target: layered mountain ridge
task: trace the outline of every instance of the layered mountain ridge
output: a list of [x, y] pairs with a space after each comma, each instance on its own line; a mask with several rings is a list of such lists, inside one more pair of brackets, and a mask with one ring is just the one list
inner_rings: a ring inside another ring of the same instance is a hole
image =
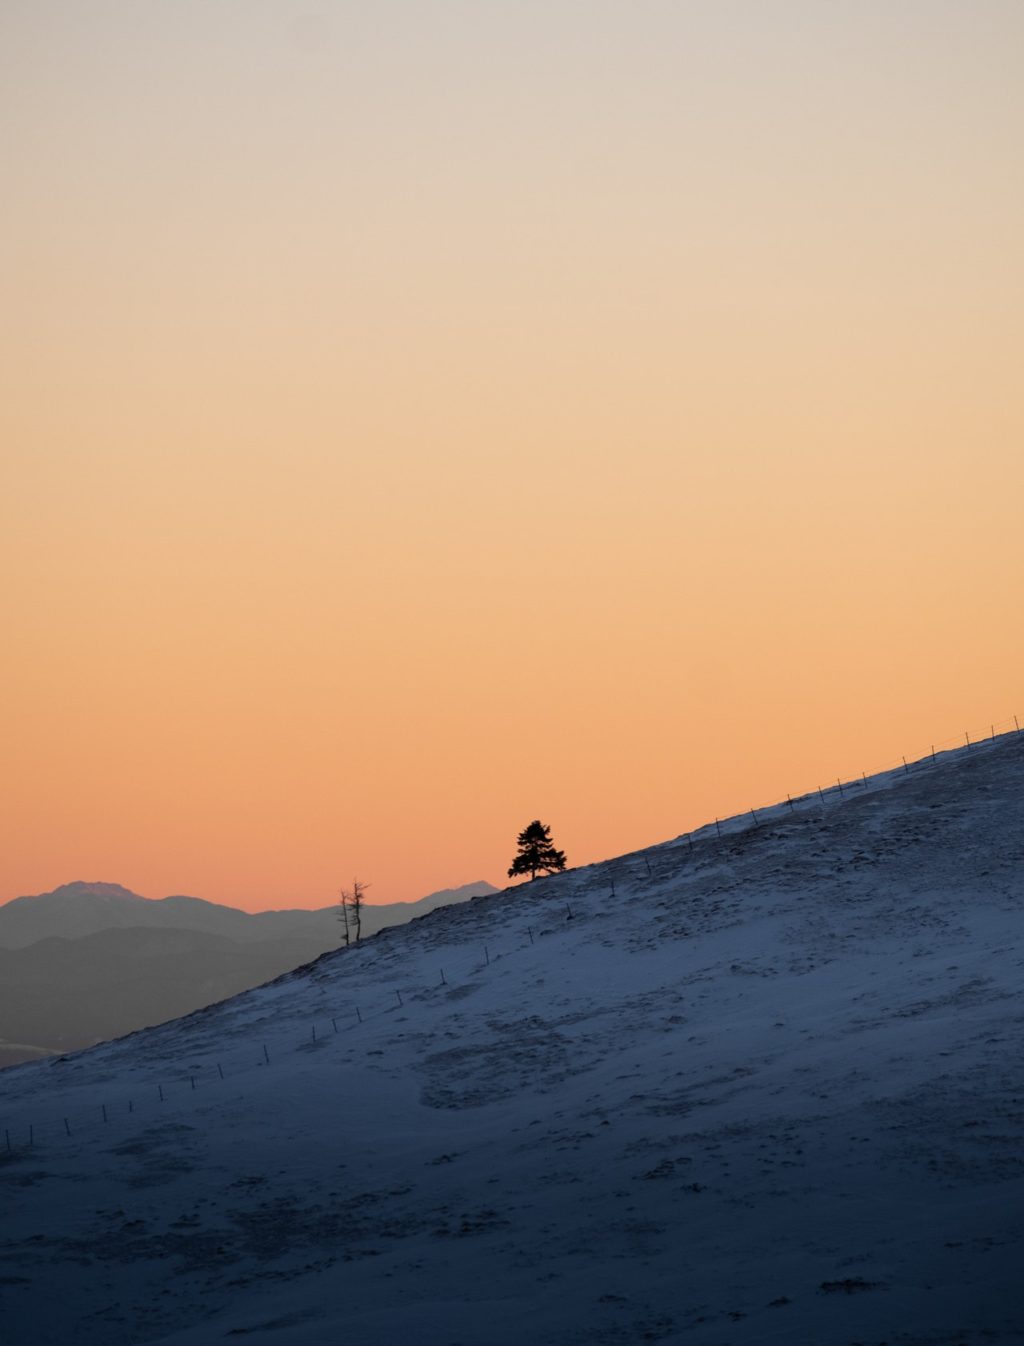
[[[338, 943], [338, 908], [336, 903], [319, 909], [290, 908], [252, 913], [193, 896], [173, 895], [158, 899], [145, 898], [115, 883], [75, 881], [43, 894], [19, 897], [0, 905], [0, 948], [18, 949], [48, 937], [74, 939], [116, 928], [188, 929], [248, 941], [287, 937], [306, 937], [315, 931], [317, 940], [327, 933]], [[367, 904], [364, 910], [364, 929], [368, 934], [444, 905], [498, 890], [482, 880], [452, 889], [444, 889], [409, 903]]]

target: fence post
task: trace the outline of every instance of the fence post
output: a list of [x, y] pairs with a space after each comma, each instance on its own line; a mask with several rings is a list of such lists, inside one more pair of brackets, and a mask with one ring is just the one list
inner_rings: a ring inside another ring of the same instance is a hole
[[312, 1025], [312, 1041], [315, 1042], [316, 1040], [316, 1028], [315, 1021]]
[[793, 812], [795, 811], [795, 807], [791, 798], [790, 794], [787, 793], [787, 801], [790, 811]]
[[1016, 715], [1014, 715], [1014, 722], [1017, 734], [1020, 735], [1021, 733], [1021, 729]]
[[971, 745], [969, 737], [969, 732], [965, 730], [965, 742], [968, 749]]
[[268, 1050], [266, 1044], [263, 1044], [262, 1048], [266, 1064], [269, 1064], [269, 1055]]
[[844, 797], [843, 784], [842, 786], [841, 778], [837, 778], [837, 783], [841, 797]]
[[224, 1075], [222, 1067], [218, 1062], [217, 1067], [220, 1079], [222, 1080], [224, 1079]]
[[31, 1123], [29, 1126], [29, 1146], [34, 1148], [34, 1127]]
[[721, 829], [719, 820], [716, 815], [715, 822], [718, 837], [721, 838]]
[[905, 774], [909, 774], [909, 767], [905, 755], [903, 755], [902, 759], [905, 771]]
[[752, 807], [750, 811], [755, 825], [755, 826], [759, 826], [759, 820], [756, 812]]
[[403, 1004], [401, 995], [400, 990], [396, 990], [396, 994], [398, 1001], [400, 1008]]
[[158, 1084], [158, 1088], [159, 1098], [162, 1103], [164, 1100], [164, 1094], [162, 1084]]
[[68, 1120], [66, 1117], [63, 1120], [67, 1136], [71, 1137], [71, 1133]]
[[190, 1076], [190, 1085], [192, 1090], [194, 1091], [196, 1087], [195, 1080], [195, 1076]]
[[821, 802], [824, 804], [825, 801], [823, 792], [820, 786], [817, 788]]
[[108, 1118], [107, 1109], [105, 1103], [101, 1104], [103, 1121], [105, 1124], [108, 1123]]
[[534, 943], [534, 939], [532, 931], [532, 928], [528, 927], [528, 935], [530, 940], [530, 944], [533, 945]]
[[488, 948], [486, 944], [484, 946], [485, 960], [485, 964], [489, 966], [490, 961], [489, 956]]
[[362, 1024], [362, 1019], [360, 1010], [358, 1006], [356, 1006], [357, 1021]]

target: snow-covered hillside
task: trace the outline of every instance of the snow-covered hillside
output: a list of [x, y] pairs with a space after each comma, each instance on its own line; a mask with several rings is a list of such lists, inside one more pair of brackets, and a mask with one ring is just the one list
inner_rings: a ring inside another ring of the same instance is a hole
[[1016, 736], [778, 809], [633, 855], [438, 912], [192, 1017], [62, 1060], [16, 1067], [0, 1078], [4, 1258], [0, 1315], [6, 1344], [199, 1346], [238, 1340], [257, 1346], [499, 1346], [635, 1343], [963, 1346], [1024, 1341], [1024, 738]]

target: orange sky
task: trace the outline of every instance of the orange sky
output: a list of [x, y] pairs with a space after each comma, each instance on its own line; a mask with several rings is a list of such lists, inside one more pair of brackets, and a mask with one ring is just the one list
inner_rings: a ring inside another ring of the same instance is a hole
[[1022, 444], [1024, 11], [1015, 0], [708, 0], [314, 3], [202, 0], [66, 4], [8, 0], [0, 11], [0, 154], [5, 200], [0, 276], [0, 569], [2, 584], [0, 901], [77, 878], [113, 880], [151, 896], [183, 891], [252, 908], [324, 904], [355, 874], [384, 902], [479, 878], [503, 881], [518, 829], [539, 815], [575, 864], [634, 849], [729, 813], [927, 749], [930, 741], [1021, 713]]

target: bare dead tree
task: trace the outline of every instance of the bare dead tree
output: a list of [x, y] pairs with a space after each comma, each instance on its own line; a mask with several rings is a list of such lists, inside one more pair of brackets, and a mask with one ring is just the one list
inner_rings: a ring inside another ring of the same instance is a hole
[[351, 889], [342, 888], [340, 905], [343, 918], [345, 943], [347, 947], [352, 937], [356, 943], [361, 939], [361, 926], [364, 895], [370, 885], [354, 879]]
[[349, 913], [350, 905], [350, 892], [344, 888], [339, 889], [338, 918], [342, 925], [345, 948], [349, 946], [351, 941], [351, 925]]

